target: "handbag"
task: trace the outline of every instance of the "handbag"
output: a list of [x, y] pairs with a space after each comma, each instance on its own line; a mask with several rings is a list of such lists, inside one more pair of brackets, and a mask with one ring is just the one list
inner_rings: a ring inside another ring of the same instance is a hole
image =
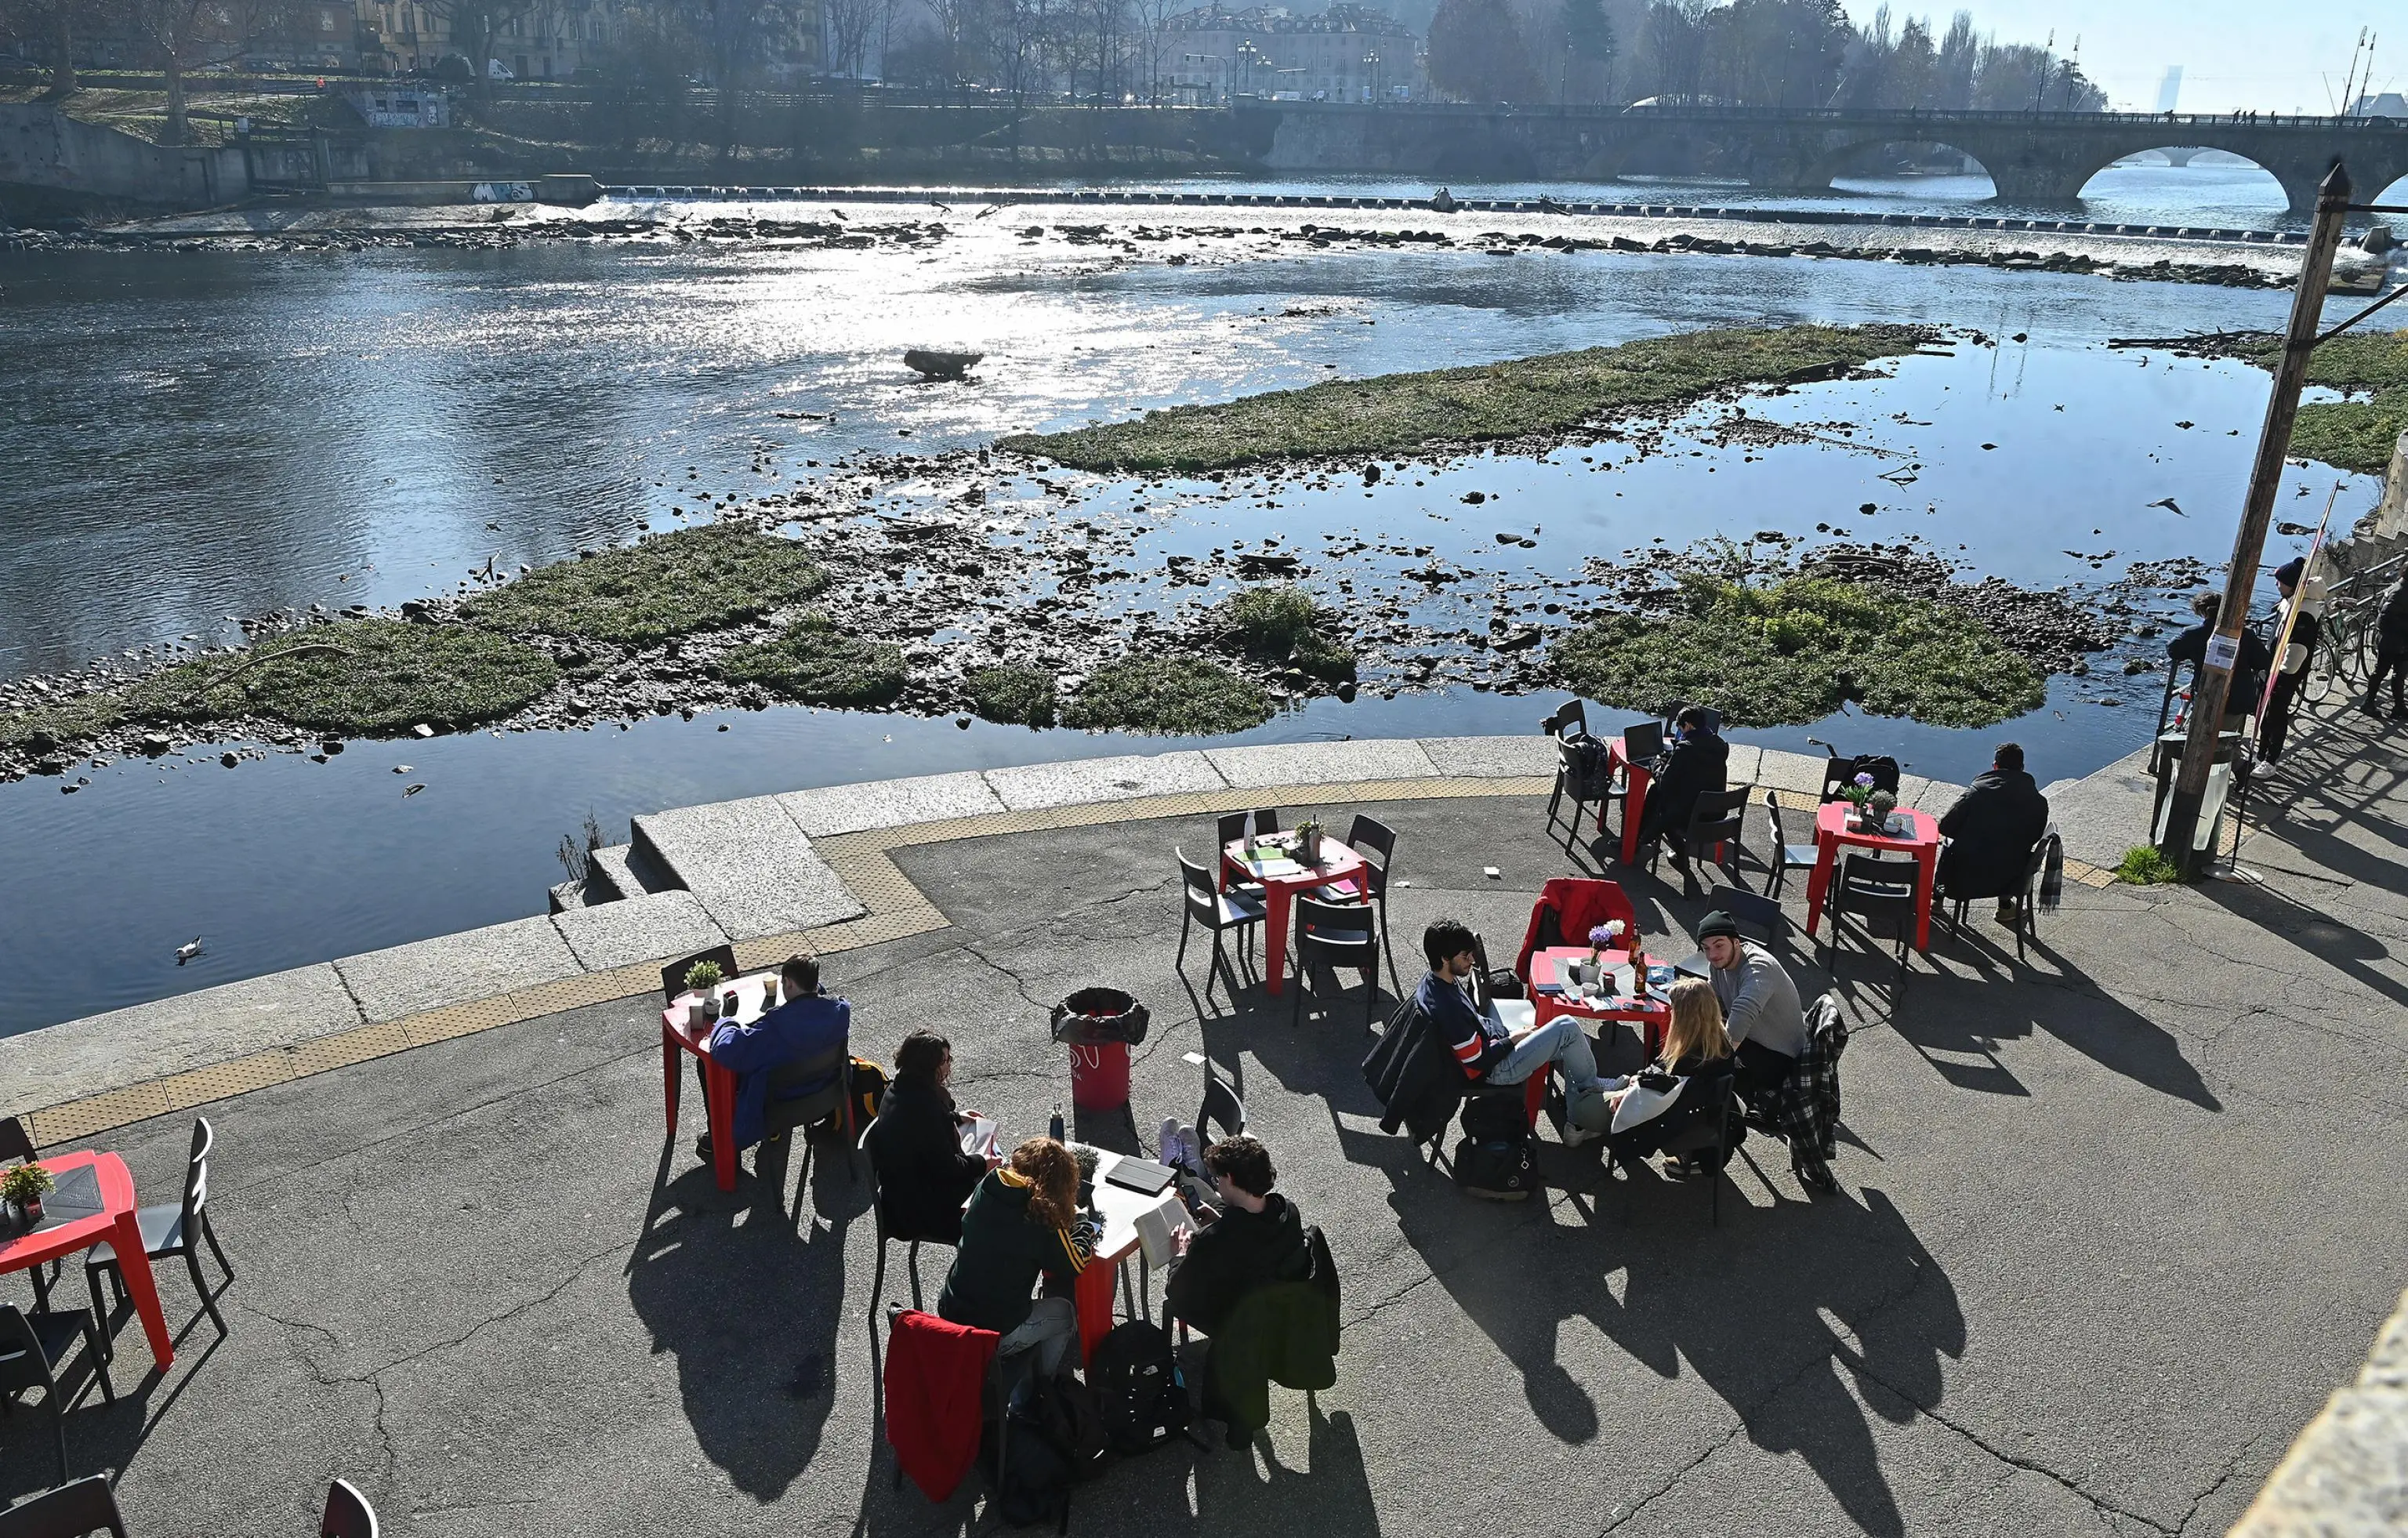
[[1662, 1114], [1679, 1100], [1687, 1081], [1653, 1070], [1642, 1071], [1616, 1107], [1611, 1130], [1618, 1134]]

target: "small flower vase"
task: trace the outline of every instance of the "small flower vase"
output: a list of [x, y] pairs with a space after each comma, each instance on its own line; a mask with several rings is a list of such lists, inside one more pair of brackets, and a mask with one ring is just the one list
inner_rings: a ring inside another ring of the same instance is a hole
[[36, 1196], [22, 1203], [20, 1209], [22, 1226], [29, 1230], [42, 1222], [43, 1207], [41, 1197]]
[[1869, 826], [1877, 830], [1885, 829], [1896, 806], [1895, 797], [1887, 792], [1875, 792], [1866, 802], [1865, 816]]

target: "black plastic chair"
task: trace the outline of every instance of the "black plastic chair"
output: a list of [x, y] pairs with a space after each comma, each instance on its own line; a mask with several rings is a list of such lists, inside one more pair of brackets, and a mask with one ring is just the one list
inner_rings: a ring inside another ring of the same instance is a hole
[[115, 1538], [128, 1538], [107, 1477], [95, 1474], [48, 1490], [0, 1511], [0, 1538], [86, 1538], [105, 1531]]
[[922, 1308], [922, 1286], [917, 1265], [920, 1244], [927, 1241], [956, 1248], [957, 1232], [952, 1236], [922, 1232], [906, 1232], [891, 1224], [883, 1199], [888, 1181], [888, 1168], [881, 1162], [882, 1128], [891, 1125], [874, 1117], [864, 1130], [859, 1144], [867, 1155], [878, 1191], [872, 1202], [879, 1247], [874, 1272], [869, 1313], [876, 1317], [886, 1265], [886, 1244], [891, 1241], [907, 1243], [907, 1266], [914, 1309]]
[[337, 1477], [330, 1485], [322, 1520], [320, 1538], [379, 1538], [379, 1522], [373, 1508], [361, 1492], [347, 1480]]
[[1827, 746], [1827, 759], [1820, 799], [1823, 805], [1844, 798], [1848, 790], [1854, 787], [1856, 776], [1861, 772], [1872, 777], [1872, 789], [1896, 794], [1900, 781], [1900, 767], [1894, 757], [1882, 755], [1861, 755], [1841, 759]]
[[1211, 1128], [1217, 1124], [1225, 1137], [1240, 1136], [1247, 1130], [1247, 1117], [1243, 1103], [1233, 1088], [1219, 1077], [1211, 1059], [1207, 1057], [1204, 1066], [1204, 1085], [1201, 1104], [1194, 1124], [1197, 1136], [1209, 1145]]
[[[1719, 1227], [1719, 1193], [1724, 1182], [1726, 1159], [1719, 1153], [1727, 1146], [1735, 1077], [1727, 1075], [1718, 1080], [1722, 1090], [1713, 1112], [1668, 1142], [1658, 1152], [1683, 1157], [1713, 1150], [1717, 1153], [1707, 1178], [1712, 1226]], [[1634, 1162], [1625, 1164], [1622, 1180], [1625, 1187], [1624, 1222], [1628, 1227], [1634, 1211], [1638, 1183]]]
[[[1216, 824], [1216, 851], [1225, 850], [1231, 842], [1249, 837], [1250, 813], [1240, 811], [1220, 814]], [[1240, 878], [1228, 877], [1223, 889], [1235, 895], [1261, 899], [1266, 892], [1261, 884]]]
[[[1743, 849], [1742, 835], [1747, 793], [1745, 788], [1699, 794], [1680, 838], [1680, 848], [1686, 861], [1701, 860], [1723, 870], [1734, 886], [1740, 885], [1739, 860]], [[1693, 866], [1684, 873], [1684, 890], [1693, 897], [1697, 890]], [[1661, 848], [1660, 839], [1649, 851], [1651, 868]]]
[[[790, 1060], [769, 1070], [768, 1101], [765, 1109], [765, 1136], [775, 1139], [831, 1119], [837, 1123], [846, 1154], [849, 1176], [857, 1183], [860, 1176], [854, 1152], [860, 1135], [854, 1126], [850, 1037], [824, 1052]], [[809, 1177], [810, 1152], [808, 1142], [796, 1183], [796, 1211]]]
[[[991, 1359], [982, 1388], [982, 1423], [994, 1429], [995, 1458], [990, 1490], [999, 1493], [1006, 1486], [1012, 1436], [1010, 1405], [1018, 1377], [1033, 1373], [1038, 1352], [1028, 1349], [1007, 1356], [999, 1352]], [[892, 1360], [894, 1337], [899, 1317], [908, 1311], [898, 1302], [885, 1306], [889, 1335], [884, 1359]], [[898, 1458], [893, 1475], [893, 1488], [901, 1490], [906, 1474]], [[1068, 1520], [1067, 1493], [1056, 1530], [1067, 1534]], [[976, 1462], [982, 1472], [987, 1466], [982, 1458]], [[884, 1413], [882, 1386], [881, 1419]]]
[[1358, 901], [1370, 903], [1377, 912], [1382, 945], [1389, 952], [1392, 980], [1401, 990], [1401, 981], [1394, 973], [1394, 950], [1388, 928], [1388, 892], [1393, 870], [1396, 832], [1386, 825], [1374, 817], [1358, 813], [1353, 817], [1345, 842], [1366, 857], [1362, 870], [1353, 879], [1354, 885], [1331, 885], [1319, 888], [1312, 895], [1323, 900], [1334, 902]]
[[688, 990], [683, 980], [688, 970], [695, 964], [706, 961], [717, 963], [724, 979], [733, 980], [739, 971], [733, 944], [722, 944], [666, 965], [661, 969], [665, 1003], [671, 1002]]
[[69, 1477], [64, 1430], [67, 1402], [59, 1387], [56, 1368], [81, 1340], [87, 1363], [101, 1385], [106, 1401], [116, 1402], [106, 1355], [93, 1315], [80, 1308], [65, 1311], [41, 1310], [28, 1315], [13, 1304], [0, 1304], [0, 1403], [12, 1403], [16, 1395], [32, 1388], [42, 1388], [54, 1421], [60, 1481], [64, 1484]]
[[1268, 837], [1282, 832], [1281, 812], [1277, 808], [1257, 808], [1252, 813], [1254, 835], [1258, 838]]
[[1362, 903], [1330, 903], [1301, 893], [1293, 904], [1297, 959], [1292, 983], [1296, 990], [1291, 1026], [1300, 1024], [1309, 980], [1315, 960], [1333, 970], [1354, 969], [1363, 971], [1365, 980], [1367, 1030], [1376, 1017], [1379, 992], [1377, 979], [1382, 947], [1378, 934], [1369, 927], [1371, 913]]
[[1786, 914], [1777, 901], [1769, 897], [1728, 886], [1717, 886], [1709, 892], [1706, 900], [1709, 911], [1726, 912], [1739, 926], [1744, 936], [1768, 945], [1784, 944], [1788, 927]]
[[[1174, 969], [1182, 967], [1191, 929], [1199, 924], [1212, 934], [1213, 965], [1208, 975], [1205, 996], [1209, 1000], [1213, 976], [1230, 965], [1222, 945], [1221, 935], [1230, 929], [1240, 930], [1241, 943], [1252, 927], [1264, 923], [1268, 908], [1263, 898], [1219, 891], [1210, 871], [1175, 848], [1174, 852], [1182, 871], [1182, 923]], [[1232, 988], [1236, 988], [1235, 974], [1232, 969]]]
[[[2036, 943], [2037, 886], [2044, 869], [2050, 845], [2059, 837], [2053, 831], [2043, 835], [2034, 845], [2028, 855], [2020, 882], [2013, 892], [2001, 895], [2014, 909], [2014, 929], [2019, 960], [2025, 958], [2027, 939]], [[1960, 932], [1964, 927], [1967, 909], [1972, 898], [1953, 898], [1953, 923]]]
[[[1913, 857], [1885, 857], [1870, 854], [1845, 854], [1825, 901], [1825, 913], [1832, 925], [1824, 941], [1826, 962], [1837, 941], [1845, 914], [1853, 913], [1869, 918], [1888, 913], [1895, 925], [1897, 956], [1901, 985], [1907, 974], [1910, 941], [1915, 918], [1920, 866]], [[1872, 939], [1869, 924], [1867, 939]]]
[[1769, 841], [1766, 862], [1769, 874], [1767, 895], [1777, 898], [1790, 870], [1812, 870], [1818, 858], [1817, 847], [1812, 843], [1798, 845], [1786, 841], [1782, 812], [1773, 789], [1764, 790], [1763, 803], [1766, 810]]
[[[214, 1132], [207, 1118], [196, 1118], [192, 1138], [182, 1200], [179, 1205], [139, 1208], [136, 1216], [147, 1256], [153, 1260], [176, 1257], [183, 1258], [202, 1306], [222, 1336], [230, 1332], [200, 1270], [199, 1244], [205, 1241], [230, 1285], [235, 1275], [218, 1240], [206, 1209], [208, 1193], [208, 1159], [214, 1145]], [[114, 1315], [101, 1306], [100, 1277], [106, 1272], [115, 1304], [122, 1308], [125, 1301], [121, 1271], [112, 1243], [104, 1241], [87, 1251], [86, 1272], [94, 1315], [104, 1323], [104, 1348], [113, 1352], [106, 1338]]]

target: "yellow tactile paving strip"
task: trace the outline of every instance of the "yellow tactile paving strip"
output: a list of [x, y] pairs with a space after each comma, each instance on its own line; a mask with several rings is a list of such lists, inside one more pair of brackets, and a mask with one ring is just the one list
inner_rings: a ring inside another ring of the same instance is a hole
[[[1383, 780], [1184, 793], [949, 819], [816, 839], [813, 845], [868, 912], [856, 920], [739, 942], [738, 959], [746, 970], [769, 966], [798, 949], [832, 955], [939, 929], [950, 922], [892, 859], [891, 850], [944, 841], [1248, 810], [1264, 805], [1297, 806], [1428, 799], [1542, 796], [1552, 790], [1552, 776]], [[37, 1146], [56, 1146], [154, 1117], [422, 1046], [579, 1007], [652, 993], [659, 988], [659, 963], [646, 962], [567, 978], [276, 1048], [36, 1111], [24, 1118]], [[2069, 858], [2068, 878], [2093, 888], [2113, 884], [2113, 873]], [[1784, 806], [1810, 812], [1817, 803], [1812, 793], [1775, 791]]]

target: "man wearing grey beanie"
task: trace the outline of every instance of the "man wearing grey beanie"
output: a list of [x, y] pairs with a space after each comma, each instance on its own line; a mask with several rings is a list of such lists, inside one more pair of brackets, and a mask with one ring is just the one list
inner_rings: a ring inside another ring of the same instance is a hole
[[1710, 982], [1724, 1013], [1727, 1032], [1735, 1046], [1738, 1068], [1734, 1085], [1752, 1110], [1762, 1110], [1765, 1098], [1787, 1079], [1808, 1044], [1808, 1032], [1795, 983], [1765, 947], [1742, 938], [1738, 924], [1728, 913], [1718, 911], [1706, 915], [1696, 930], [1700, 948], [1712, 968]]

